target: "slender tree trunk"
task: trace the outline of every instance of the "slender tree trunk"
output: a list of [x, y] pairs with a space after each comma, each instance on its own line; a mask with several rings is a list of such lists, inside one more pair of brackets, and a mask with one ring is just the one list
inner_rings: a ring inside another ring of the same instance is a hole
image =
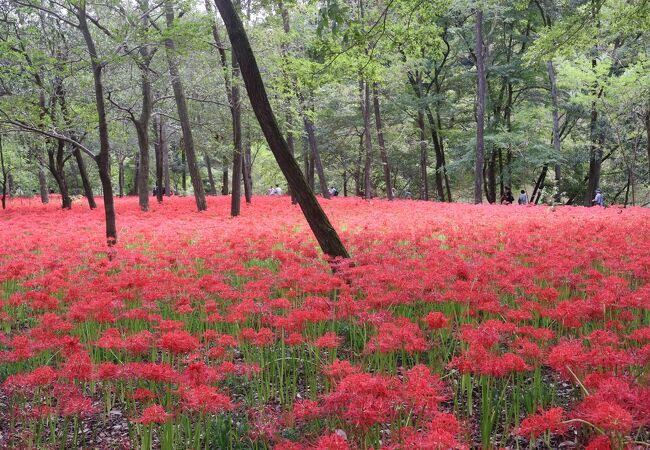
[[244, 152], [242, 155], [242, 170], [244, 190], [244, 195], [246, 203], [250, 204], [252, 200], [252, 178], [250, 172], [251, 168], [250, 163], [251, 159], [250, 150], [250, 142], [247, 138], [247, 142], [244, 148]]
[[2, 172], [2, 195], [1, 199], [2, 209], [6, 209], [7, 184], [8, 175], [4, 160], [4, 152], [2, 142], [2, 136], [0, 133], [0, 165]]
[[313, 167], [318, 174], [321, 193], [324, 198], [329, 199], [330, 197], [324, 171], [321, 160], [313, 123], [307, 114], [303, 114], [303, 122], [313, 161]]
[[216, 187], [214, 177], [212, 173], [211, 159], [208, 153], [204, 154], [204, 159], [206, 166], [208, 174], [208, 179], [210, 187], [210, 189], [208, 193], [210, 195], [216, 195]]
[[420, 162], [419, 164], [420, 168], [420, 200], [429, 200], [428, 178], [427, 169], [428, 164], [427, 145], [425, 131], [424, 115], [421, 109], [418, 111], [417, 124], [419, 132]]
[[184, 196], [187, 190], [186, 177], [187, 171], [186, 156], [184, 143], [182, 138], [180, 139], [179, 146], [181, 151], [181, 155], [182, 173], [181, 185], [183, 192]]
[[484, 56], [485, 56], [483, 41], [482, 31], [483, 11], [479, 9], [476, 13], [475, 38], [475, 50], [478, 84], [477, 106], [476, 117], [477, 124], [476, 131], [476, 148], [475, 169], [474, 200], [475, 204], [482, 203], [483, 167], [484, 165], [484, 121], [486, 97], [486, 76]]
[[171, 196], [171, 186], [169, 164], [169, 148], [167, 128], [167, 124], [165, 120], [164, 116], [159, 116], [160, 130], [160, 142], [161, 150], [162, 164], [164, 191], [163, 191], [166, 196]]
[[228, 162], [225, 158], [222, 164], [222, 187], [221, 191], [222, 195], [228, 195], [229, 193], [229, 179]]
[[387, 200], [393, 200], [392, 186], [390, 174], [390, 170], [384, 137], [379, 99], [378, 86], [376, 82], [373, 85], [373, 102], [378, 142], [384, 177], [386, 189]]
[[84, 191], [90, 209], [94, 209], [97, 207], [96, 204], [88, 176], [85, 164], [81, 152], [78, 148], [74, 148], [73, 154], [76, 160]]
[[163, 142], [162, 121], [160, 114], [154, 117], [153, 129], [154, 131], [154, 144], [155, 160], [156, 182], [156, 198], [158, 203], [162, 203], [163, 199], [164, 171], [163, 162]]
[[555, 162], [554, 166], [555, 178], [555, 183], [557, 187], [557, 191], [555, 195], [555, 201], [559, 203], [561, 200], [561, 192], [560, 188], [561, 176], [561, 162], [560, 164], [561, 152], [560, 127], [559, 122], [558, 96], [555, 72], [552, 60], [547, 61], [547, 69], [551, 91], [552, 112], [553, 128], [553, 138], [552, 138], [555, 155]]
[[140, 162], [139, 159], [139, 153], [135, 155], [134, 160], [134, 168], [132, 180], [132, 186], [130, 190], [127, 195], [132, 196], [136, 196], [139, 194], [138, 191], [138, 186], [139, 172], [140, 174], [139, 167]]
[[371, 128], [370, 89], [368, 82], [360, 78], [359, 83], [360, 89], [361, 111], [363, 120], [364, 132], [365, 155], [364, 156], [364, 195], [365, 199], [371, 199], [373, 190], [371, 174], [372, 166], [373, 152], [371, 132]]
[[239, 90], [237, 83], [240, 73], [236, 52], [233, 45], [231, 52], [232, 59], [231, 62], [233, 83], [231, 89], [231, 110], [233, 134], [233, 157], [231, 211], [231, 217], [240, 216], [241, 204], [242, 159], [242, 144], [241, 121], [241, 104]]
[[118, 163], [118, 187], [119, 189], [118, 194], [121, 199], [124, 196], [125, 178], [125, 171], [124, 162], [121, 158]]
[[350, 257], [340, 239], [305, 180], [296, 161], [290, 153], [286, 142], [281, 132], [270, 105], [256, 61], [244, 28], [230, 0], [214, 0], [225, 23], [240, 66], [242, 75], [252, 107], [268, 143], [290, 187], [297, 197], [300, 206], [323, 252], [331, 257]]
[[436, 124], [431, 110], [428, 106], [425, 108], [432, 136], [432, 142], [434, 147], [436, 159], [436, 168], [435, 177], [437, 194], [440, 201], [445, 201], [445, 190], [444, 183], [445, 181], [443, 177], [446, 175], [446, 171], [443, 154], [444, 150], [442, 146], [441, 139], [436, 129]]
[[646, 133], [647, 141], [646, 145], [648, 162], [648, 182], [650, 182], [650, 107], [646, 112], [644, 118]]
[[486, 169], [487, 176], [486, 185], [487, 189], [486, 194], [486, 198], [488, 202], [492, 204], [496, 202], [496, 159], [497, 153], [494, 148], [491, 149], [489, 159], [487, 162], [487, 171]]
[[[171, 36], [164, 39], [166, 49], [168, 66], [173, 90], [181, 126], [187, 163], [194, 192], [195, 199], [198, 211], [202, 211], [207, 209], [207, 205], [206, 200], [195, 151], [193, 138], [187, 104], [175, 54], [175, 44]], [[171, 1], [167, 0], [165, 3], [165, 16], [168, 29], [172, 28], [174, 24], [174, 13]]]
[[545, 179], [548, 171], [548, 165], [544, 164], [534, 187], [531, 197], [531, 202], [537, 204], [541, 196], [542, 191], [544, 186]]
[[39, 166], [38, 173], [41, 202], [44, 204], [49, 204], [49, 191], [46, 176], [43, 168]]

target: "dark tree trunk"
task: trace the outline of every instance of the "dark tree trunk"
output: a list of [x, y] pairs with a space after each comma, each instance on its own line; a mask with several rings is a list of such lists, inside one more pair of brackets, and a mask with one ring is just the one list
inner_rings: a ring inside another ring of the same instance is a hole
[[183, 191], [183, 195], [185, 195], [187, 189], [186, 176], [186, 167], [187, 169], [186, 160], [185, 148], [184, 143], [182, 137], [179, 143], [179, 147], [181, 152], [181, 154], [182, 174], [181, 185]]
[[424, 115], [421, 109], [418, 111], [417, 124], [419, 132], [420, 162], [419, 164], [420, 168], [420, 200], [429, 200], [428, 179], [427, 168], [428, 164], [427, 145], [425, 131]]
[[363, 120], [364, 132], [365, 155], [364, 156], [364, 197], [371, 200], [373, 193], [372, 179], [371, 175], [373, 154], [371, 130], [370, 87], [367, 81], [359, 79], [360, 89], [361, 111]]
[[137, 196], [138, 194], [138, 186], [139, 172], [140, 174], [139, 167], [140, 162], [139, 159], [139, 153], [135, 155], [134, 160], [134, 168], [132, 180], [132, 186], [127, 195], [132, 196]]
[[108, 245], [111, 246], [117, 241], [116, 218], [114, 205], [110, 172], [110, 147], [108, 129], [108, 124], [106, 112], [102, 76], [103, 65], [99, 59], [92, 36], [89, 29], [86, 16], [85, 3], [82, 3], [79, 16], [80, 29], [83, 35], [90, 56], [94, 82], [95, 97], [96, 107], [98, 115], [98, 126], [100, 146], [100, 151], [96, 158], [97, 165], [102, 187], [104, 203], [106, 227], [106, 236]]
[[373, 85], [373, 100], [375, 119], [379, 149], [380, 149], [380, 156], [383, 170], [387, 199], [389, 200], [393, 200], [392, 186], [390, 174], [390, 170], [384, 137], [379, 99], [378, 86], [376, 82]]
[[650, 107], [646, 112], [644, 117], [646, 133], [647, 143], [646, 143], [648, 163], [648, 182], [650, 182]]
[[2, 209], [6, 209], [7, 184], [8, 175], [4, 160], [4, 152], [2, 144], [2, 136], [0, 133], [0, 165], [2, 172], [2, 195], [1, 199]]
[[241, 106], [239, 88], [237, 84], [237, 80], [240, 75], [240, 71], [235, 48], [233, 45], [231, 62], [233, 83], [231, 90], [231, 111], [233, 134], [233, 157], [231, 211], [231, 216], [234, 217], [240, 215], [241, 205], [242, 158], [242, 144], [241, 121]]
[[307, 114], [303, 114], [303, 121], [307, 139], [313, 160], [313, 168], [318, 174], [321, 193], [323, 197], [329, 199], [330, 197], [324, 171], [321, 160], [313, 123]]
[[486, 173], [487, 177], [486, 184], [487, 189], [486, 194], [486, 198], [489, 203], [496, 203], [496, 160], [497, 152], [493, 148], [490, 153], [490, 157], [487, 163], [487, 168]]
[[87, 199], [88, 203], [90, 209], [94, 209], [97, 207], [96, 204], [88, 176], [85, 164], [81, 152], [77, 147], [73, 152], [77, 164], [83, 187], [85, 195]]
[[252, 200], [252, 187], [251, 166], [250, 142], [251, 141], [247, 140], [242, 157], [242, 170], [244, 190], [244, 195], [246, 203], [250, 204]]
[[[197, 208], [200, 211], [207, 210], [207, 205], [206, 200], [195, 151], [193, 138], [187, 104], [175, 54], [175, 44], [171, 36], [164, 39], [167, 55], [167, 59], [170, 76], [183, 136], [185, 154], [192, 184]], [[170, 30], [174, 24], [174, 13], [171, 1], [167, 0], [165, 3], [165, 15], [167, 26]]]
[[206, 153], [205, 155], [204, 153], [204, 159], [206, 166], [208, 174], [208, 180], [210, 187], [210, 189], [208, 193], [210, 195], [216, 195], [216, 187], [214, 177], [212, 173], [212, 169], [211, 160], [210, 156]]
[[125, 178], [125, 171], [124, 162], [123, 160], [119, 160], [118, 165], [118, 187], [119, 189], [118, 194], [120, 198], [124, 196]]
[[484, 165], [484, 121], [486, 97], [486, 76], [484, 56], [485, 56], [483, 41], [482, 31], [483, 11], [479, 9], [476, 13], [475, 38], [475, 53], [477, 72], [478, 85], [476, 119], [477, 123], [476, 132], [476, 146], [474, 195], [474, 200], [475, 204], [482, 203], [483, 167]]
[[[593, 101], [591, 106], [590, 123], [590, 139], [591, 143], [590, 152], [590, 162], [589, 167], [587, 189], [584, 198], [583, 206], [591, 206], [595, 190], [599, 186], [602, 161], [602, 146], [600, 145], [602, 140], [599, 137], [600, 133], [598, 121], [598, 112], [596, 106], [596, 101]], [[597, 63], [597, 59], [592, 59], [592, 68], [595, 70]]]
[[38, 172], [39, 182], [40, 194], [41, 200], [43, 204], [49, 204], [49, 193], [46, 176], [44, 171], [43, 171], [42, 167], [39, 167]]
[[56, 147], [56, 155], [53, 149], [48, 150], [48, 167], [59, 189], [62, 200], [62, 209], [71, 209], [72, 204], [65, 176], [65, 164], [64, 151], [66, 143], [61, 140], [57, 140]]
[[441, 138], [437, 132], [436, 125], [431, 109], [427, 105], [426, 111], [431, 131], [432, 141], [434, 147], [436, 158], [436, 171], [435, 175], [437, 195], [440, 201], [445, 201], [445, 181], [448, 184], [448, 180], [446, 171], [444, 155], [444, 149]]
[[544, 164], [534, 187], [531, 198], [531, 202], [535, 204], [539, 202], [543, 188], [548, 169], [548, 165]]
[[552, 141], [555, 154], [555, 162], [554, 166], [555, 180], [557, 191], [555, 195], [555, 202], [561, 202], [561, 191], [560, 187], [561, 179], [561, 162], [560, 164], [561, 152], [560, 127], [559, 122], [558, 96], [555, 72], [553, 62], [549, 60], [547, 63], [547, 69], [551, 91], [552, 112], [553, 128]]
[[139, 146], [138, 173], [135, 182], [139, 199], [139, 204], [141, 211], [148, 211], [149, 207], [149, 132], [150, 111], [146, 114], [144, 113], [145, 105], [145, 89], [144, 85], [148, 83], [143, 80], [143, 112], [138, 120], [134, 122]]
[[169, 165], [169, 147], [167, 129], [167, 125], [165, 120], [163, 116], [159, 116], [160, 130], [160, 137], [159, 135], [161, 150], [162, 164], [164, 191], [163, 191], [166, 196], [171, 196], [171, 187]]
[[221, 191], [222, 195], [228, 195], [229, 193], [229, 181], [228, 162], [225, 158], [222, 164], [222, 187]]
[[154, 132], [154, 146], [155, 158], [156, 180], [156, 198], [158, 203], [162, 203], [163, 199], [164, 174], [163, 153], [163, 141], [162, 120], [160, 115], [155, 115], [153, 126]]
[[270, 105], [256, 61], [243, 26], [230, 0], [214, 0], [228, 29], [231, 43], [235, 51], [251, 104], [270, 148], [290, 187], [295, 194], [303, 213], [324, 253], [332, 257], [350, 257], [340, 239], [305, 180], [296, 161], [290, 153], [286, 142], [281, 132]]

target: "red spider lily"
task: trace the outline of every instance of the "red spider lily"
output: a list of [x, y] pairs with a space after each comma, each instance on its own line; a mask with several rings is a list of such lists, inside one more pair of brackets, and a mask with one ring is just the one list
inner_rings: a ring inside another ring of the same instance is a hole
[[527, 417], [522, 421], [517, 431], [518, 435], [527, 437], [529, 439], [536, 437], [540, 437], [543, 433], [548, 432], [558, 434], [562, 434], [566, 432], [569, 426], [564, 422], [565, 418], [565, 411], [559, 407], [547, 409], [546, 411], [542, 410], [538, 413]]
[[321, 436], [318, 440], [313, 448], [316, 450], [348, 450], [351, 448], [347, 442], [343, 437], [336, 433], [332, 433], [332, 434]]
[[314, 342], [314, 346], [318, 348], [336, 348], [340, 346], [343, 340], [342, 338], [338, 336], [333, 332], [328, 332], [321, 336]]
[[213, 414], [231, 410], [234, 406], [229, 397], [219, 392], [216, 388], [205, 385], [199, 385], [192, 387], [182, 387], [179, 391], [180, 397], [184, 408], [190, 411], [198, 412], [203, 414], [208, 413]]
[[393, 322], [389, 322], [379, 325], [377, 336], [370, 341], [367, 345], [365, 351], [368, 352], [378, 351], [382, 353], [389, 353], [395, 351], [403, 350], [409, 353], [421, 352], [427, 349], [428, 345], [419, 327], [406, 318], [398, 318]]
[[431, 312], [426, 316], [422, 319], [427, 325], [429, 329], [438, 329], [447, 328], [449, 321], [442, 312]]
[[180, 354], [192, 352], [198, 348], [200, 344], [199, 340], [188, 332], [181, 330], [179, 331], [173, 331], [163, 334], [159, 339], [158, 345], [162, 348], [173, 354]]
[[145, 425], [156, 424], [161, 424], [167, 422], [173, 418], [172, 414], [167, 413], [163, 407], [159, 405], [152, 405], [144, 409], [140, 417], [134, 419], [134, 422], [141, 423]]

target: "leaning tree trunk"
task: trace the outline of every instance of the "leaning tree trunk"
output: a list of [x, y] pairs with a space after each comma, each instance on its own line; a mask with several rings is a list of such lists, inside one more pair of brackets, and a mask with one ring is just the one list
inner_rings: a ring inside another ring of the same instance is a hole
[[386, 187], [387, 200], [393, 200], [392, 186], [390, 174], [390, 168], [387, 155], [384, 137], [379, 100], [378, 87], [376, 81], [373, 85], [373, 100], [375, 119], [380, 156], [384, 175], [384, 179]]
[[307, 221], [324, 253], [332, 257], [338, 257], [349, 258], [348, 254], [338, 235], [325, 214], [301, 173], [299, 166], [290, 152], [278, 124], [268, 99], [258, 67], [244, 28], [230, 0], [214, 0], [225, 23], [229, 34], [231, 43], [235, 51], [251, 104], [270, 148], [291, 189], [295, 194]]
[[[167, 37], [164, 41], [166, 49], [168, 67], [182, 131], [184, 148], [197, 208], [200, 211], [207, 210], [207, 205], [206, 200], [195, 151], [193, 138], [187, 104], [175, 54], [175, 43], [171, 37]], [[168, 29], [172, 28], [174, 24], [174, 13], [171, 1], [167, 0], [165, 3], [165, 16]]]
[[38, 170], [39, 184], [40, 194], [41, 200], [43, 204], [49, 204], [49, 193], [46, 176], [44, 171], [40, 166]]
[[88, 203], [90, 209], [96, 209], [96, 204], [88, 176], [85, 164], [81, 152], [77, 147], [73, 152], [79, 171], [85, 195], [87, 199]]
[[474, 190], [474, 201], [476, 205], [482, 202], [483, 166], [484, 166], [484, 122], [486, 95], [486, 77], [484, 56], [485, 56], [482, 33], [482, 29], [483, 11], [479, 9], [476, 13], [475, 38], [475, 52], [478, 83], [478, 92], [476, 118], [476, 147], [475, 168], [474, 173], [475, 177]]

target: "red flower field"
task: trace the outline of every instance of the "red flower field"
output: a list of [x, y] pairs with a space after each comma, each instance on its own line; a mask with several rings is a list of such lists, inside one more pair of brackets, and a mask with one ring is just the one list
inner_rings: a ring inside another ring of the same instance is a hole
[[331, 272], [298, 209], [285, 198], [256, 198], [238, 218], [230, 219], [228, 197], [210, 198], [208, 212], [197, 213], [190, 198], [172, 198], [142, 214], [135, 198], [117, 201], [119, 243], [108, 256], [103, 237], [103, 212], [76, 205], [72, 211], [15, 200], [1, 215], [0, 286], [0, 446], [15, 448], [250, 448], [305, 449], [592, 448], [643, 448], [650, 445], [650, 210], [637, 208], [479, 206], [402, 201], [388, 202], [338, 198], [322, 203], [354, 258]]

